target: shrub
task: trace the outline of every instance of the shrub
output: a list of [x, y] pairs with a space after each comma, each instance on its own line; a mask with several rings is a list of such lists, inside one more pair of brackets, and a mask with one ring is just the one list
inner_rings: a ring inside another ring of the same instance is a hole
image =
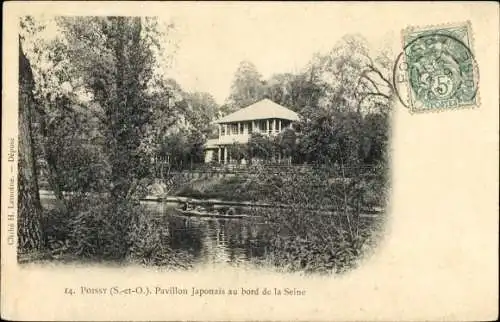
[[52, 209], [44, 209], [41, 220], [42, 228], [43, 233], [44, 231], [44, 240], [45, 244], [49, 251], [62, 250], [66, 250], [70, 238], [69, 233], [69, 226], [70, 218], [68, 212], [64, 211], [59, 208]]
[[74, 209], [75, 213], [70, 220], [69, 226], [70, 234], [70, 240], [73, 252], [77, 255], [84, 258], [116, 260], [121, 260], [125, 258], [129, 247], [128, 236], [131, 226], [132, 218], [138, 214], [137, 206], [125, 201], [120, 203], [112, 202], [107, 198], [94, 197], [92, 201], [86, 203], [82, 202], [79, 207]]
[[382, 182], [376, 178], [365, 176], [346, 178], [338, 178], [338, 174], [319, 170], [302, 173], [295, 171], [279, 176], [272, 176], [263, 172], [254, 184], [260, 186], [261, 200], [274, 204], [284, 204], [291, 208], [263, 211], [271, 226], [268, 260], [272, 265], [293, 271], [343, 273], [355, 267], [366, 252], [374, 246], [381, 228], [382, 216], [375, 218], [365, 218], [360, 216], [360, 212], [374, 204], [382, 204], [385, 199], [385, 191], [380, 186]]
[[171, 250], [168, 246], [169, 238], [168, 230], [166, 226], [159, 222], [159, 219], [143, 213], [135, 217], [134, 216], [128, 236], [130, 244], [128, 255], [131, 261], [152, 265], [158, 265], [166, 261]]
[[145, 265], [187, 267], [192, 265], [193, 257], [185, 252], [171, 250], [170, 243], [169, 226], [164, 217], [152, 214], [139, 204], [131, 201], [113, 202], [104, 196], [90, 197], [83, 193], [67, 200], [67, 208], [57, 208], [49, 209], [44, 212], [43, 223], [48, 249], [53, 255], [56, 250], [63, 260], [70, 259], [86, 259], [90, 261], [128, 261]]
[[132, 223], [129, 235], [129, 241], [130, 245], [127, 257], [129, 261], [149, 266], [163, 266], [179, 268], [187, 268], [192, 267], [193, 261], [193, 256], [184, 251], [175, 251], [169, 246], [172, 238], [169, 232], [169, 224], [165, 222], [165, 217], [159, 217], [144, 211], [135, 217]]
[[351, 223], [347, 223], [346, 217], [326, 215], [321, 216], [311, 212], [298, 211], [287, 209], [276, 211], [269, 211], [266, 215], [271, 223], [271, 228], [268, 234], [269, 242], [268, 247], [267, 262], [274, 266], [290, 271], [299, 271], [321, 273], [344, 273], [357, 266], [363, 255], [374, 246], [379, 228], [373, 223], [355, 216], [350, 217]]

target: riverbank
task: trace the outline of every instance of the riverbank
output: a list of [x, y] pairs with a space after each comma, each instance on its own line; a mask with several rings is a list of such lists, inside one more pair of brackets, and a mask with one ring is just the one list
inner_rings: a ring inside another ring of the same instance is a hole
[[[67, 210], [44, 206], [43, 223], [47, 244], [44, 253], [28, 255], [19, 262], [59, 261], [70, 262], [101, 261], [142, 263], [149, 266], [192, 267], [201, 261], [207, 262], [232, 260], [243, 253], [248, 261], [292, 271], [321, 272], [343, 272], [357, 265], [357, 260], [377, 243], [384, 221], [383, 213], [367, 216], [361, 206], [372, 209], [361, 197], [369, 193], [384, 193], [375, 186], [370, 186], [370, 181], [363, 179], [356, 181], [331, 181], [322, 173], [306, 175], [295, 173], [276, 175], [264, 174], [241, 174], [229, 176], [197, 178], [184, 182], [169, 197], [165, 193], [145, 197], [140, 204], [132, 200], [124, 204], [111, 205], [110, 200], [101, 194], [68, 194]], [[168, 210], [188, 201], [207, 210], [219, 207], [234, 208], [234, 212], [264, 218], [263, 222], [247, 218], [235, 220], [178, 215]], [[54, 203], [50, 192], [44, 190], [41, 195]], [[251, 230], [259, 226], [266, 228], [259, 232]], [[123, 226], [117, 227], [114, 222], [122, 222]], [[211, 245], [218, 245], [215, 250]]]
[[383, 182], [378, 177], [361, 177], [355, 180], [323, 176], [322, 174], [311, 174], [307, 175], [294, 173], [286, 173], [279, 175], [268, 173], [254, 174], [245, 173], [224, 177], [211, 177], [194, 179], [185, 183], [168, 195], [180, 198], [189, 198], [203, 200], [214, 200], [238, 203], [256, 203], [269, 204], [277, 207], [296, 203], [295, 197], [304, 196], [310, 196], [300, 202], [302, 207], [314, 209], [320, 208], [334, 210], [347, 207], [344, 203], [348, 202], [351, 209], [356, 208], [365, 212], [375, 211], [380, 212], [385, 208], [387, 191]]
[[238, 174], [230, 176], [222, 177], [202, 178], [191, 180], [172, 193], [173, 196], [186, 197], [198, 199], [217, 199], [225, 201], [259, 201], [259, 191], [255, 189], [255, 185], [251, 185], [252, 179], [251, 175], [246, 174]]
[[[251, 206], [264, 207], [268, 206], [278, 208], [289, 205], [293, 202], [294, 198], [283, 198], [283, 194], [292, 196], [306, 194], [314, 198], [301, 205], [301, 208], [337, 211], [346, 207], [339, 204], [349, 199], [351, 209], [357, 208], [365, 213], [382, 212], [385, 207], [385, 194], [376, 180], [369, 178], [362, 178], [353, 184], [348, 181], [344, 181], [319, 175], [297, 176], [292, 173], [285, 173], [281, 175], [266, 172], [259, 174], [245, 172], [223, 176], [207, 176], [194, 178], [187, 180], [178, 179], [175, 185], [175, 189], [167, 189], [165, 185], [157, 182], [146, 188], [146, 194], [139, 197], [139, 201], [154, 202], [183, 203], [189, 200], [201, 203], [216, 203], [223, 206]], [[50, 190], [40, 190], [40, 197], [48, 199], [56, 198]], [[89, 193], [88, 197], [98, 197], [103, 195], [97, 193]], [[74, 195], [71, 193], [63, 193], [67, 196]], [[357, 200], [352, 202], [353, 197]], [[354, 208], [353, 203], [357, 203]]]

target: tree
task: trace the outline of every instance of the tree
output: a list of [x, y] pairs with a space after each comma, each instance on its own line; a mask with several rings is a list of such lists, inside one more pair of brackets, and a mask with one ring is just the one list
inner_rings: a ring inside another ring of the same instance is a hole
[[279, 149], [283, 158], [287, 158], [290, 165], [292, 162], [292, 158], [296, 155], [297, 149], [297, 137], [295, 131], [292, 129], [287, 128], [278, 135], [275, 139]]
[[282, 74], [275, 74], [270, 77], [270, 79], [265, 82], [266, 96], [271, 100], [281, 105], [288, 106], [294, 108], [293, 103], [292, 94], [294, 90], [293, 86], [294, 81], [297, 77], [296, 75], [289, 73]]
[[327, 55], [315, 55], [308, 65], [306, 73], [311, 74], [311, 81], [321, 88], [323, 94], [318, 102], [321, 107], [326, 108], [334, 107], [334, 108], [366, 113], [370, 111], [379, 111], [389, 108], [393, 93], [392, 85], [390, 81], [391, 63], [388, 51], [382, 51], [374, 54], [370, 49], [365, 39], [357, 35], [345, 35]]
[[110, 167], [110, 182], [109, 189], [113, 199], [118, 201], [132, 196], [140, 181], [149, 175], [149, 163], [151, 156], [146, 139], [152, 114], [152, 101], [148, 89], [153, 77], [153, 70], [155, 58], [152, 49], [155, 43], [154, 21], [148, 18], [130, 17], [79, 17], [77, 18], [60, 18], [59, 23], [63, 28], [68, 44], [68, 54], [71, 62], [92, 96], [92, 102], [96, 103], [102, 111], [100, 119], [106, 143], [106, 154]]
[[[155, 108], [158, 102], [168, 123], [171, 115], [170, 92], [160, 95], [163, 78], [157, 77], [158, 61], [154, 49], [157, 45], [159, 36], [154, 19], [135, 17], [58, 17], [57, 22], [62, 34], [57, 44], [62, 50], [49, 53], [54, 54], [61, 53], [68, 68], [66, 72], [70, 82], [68, 92], [76, 94], [79, 101], [67, 95], [64, 104], [56, 105], [68, 113], [54, 124], [61, 124], [68, 130], [80, 116], [86, 121], [81, 123], [89, 126], [89, 131], [82, 131], [85, 136], [75, 138], [50, 129], [51, 134], [57, 134], [56, 139], [64, 138], [73, 140], [82, 139], [82, 147], [97, 145], [98, 149], [86, 149], [90, 154], [79, 154], [77, 150], [63, 146], [58, 150], [74, 157], [69, 160], [58, 161], [59, 171], [66, 173], [81, 186], [87, 183], [87, 178], [80, 178], [86, 172], [95, 176], [101, 174], [105, 193], [93, 197], [91, 203], [86, 195], [71, 199], [71, 208], [61, 214], [70, 218], [66, 227], [68, 238], [71, 242], [71, 248], [74, 253], [111, 259], [123, 259], [130, 251], [130, 235], [138, 219], [139, 213], [133, 200], [143, 192], [142, 188], [150, 179], [151, 164], [155, 151]], [[94, 171], [95, 159], [103, 163], [105, 171]], [[89, 160], [91, 165], [77, 169], [78, 164]], [[58, 56], [52, 56], [49, 60], [54, 62]], [[167, 129], [161, 128], [162, 135]], [[65, 107], [72, 107], [70, 112]], [[83, 113], [75, 113], [77, 109]]]
[[201, 131], [202, 134], [206, 136], [213, 132], [216, 127], [211, 123], [218, 115], [219, 111], [219, 107], [212, 95], [207, 93], [199, 92], [194, 92], [192, 93], [185, 93], [185, 98], [187, 102], [188, 106], [187, 115], [187, 119], [191, 126], [191, 127]]
[[244, 159], [248, 159], [247, 152], [248, 148], [244, 146], [246, 145], [240, 144], [236, 142], [229, 146], [229, 154], [232, 158], [236, 160], [238, 164]]
[[190, 131], [188, 135], [187, 141], [188, 147], [187, 145], [188, 151], [188, 159], [191, 165], [204, 162], [204, 148], [206, 136], [201, 130], [195, 128]]
[[387, 154], [389, 134], [389, 118], [387, 114], [383, 113], [371, 113], [366, 115], [363, 121], [363, 132], [364, 146], [363, 153], [364, 163], [374, 165], [386, 162], [387, 160]]
[[386, 138], [388, 114], [391, 104], [393, 89], [389, 79], [391, 63], [386, 52], [373, 53], [364, 39], [359, 36], [347, 35], [341, 39], [327, 55], [315, 55], [297, 81], [303, 89], [299, 92], [309, 92], [303, 98], [310, 97], [309, 101], [300, 101], [305, 106], [300, 110], [301, 118], [299, 125], [298, 151], [307, 162], [333, 164], [354, 168], [367, 163], [373, 164], [382, 158], [382, 150], [387, 147]]
[[314, 80], [314, 70], [310, 70], [296, 75], [290, 73], [280, 74], [274, 74], [266, 83], [266, 96], [275, 102], [300, 113], [303, 108], [310, 106], [317, 106], [319, 100], [323, 94], [323, 90], [320, 83]]
[[41, 215], [42, 211], [39, 197], [37, 173], [34, 152], [34, 146], [31, 123], [32, 112], [34, 108], [35, 101], [33, 96], [34, 82], [30, 62], [26, 57], [22, 48], [21, 42], [19, 39], [19, 202], [18, 232], [19, 238], [18, 249], [22, 252], [37, 250], [41, 249], [43, 245], [43, 240], [41, 224]]
[[190, 149], [187, 143], [187, 135], [184, 130], [179, 132], [168, 134], [170, 135], [165, 136], [160, 147], [159, 153], [163, 158], [167, 160], [168, 164], [173, 168], [178, 170], [183, 168], [188, 160], [187, 161]]
[[234, 111], [252, 104], [264, 98], [265, 96], [265, 88], [261, 79], [262, 77], [253, 63], [246, 61], [242, 61], [235, 73], [229, 97], [228, 98], [229, 111]]
[[156, 154], [162, 158], [168, 160], [171, 166], [177, 169], [181, 169], [189, 165], [203, 162], [204, 158], [204, 145], [207, 137], [211, 135], [217, 128], [211, 123], [219, 111], [218, 105], [210, 94], [197, 92], [191, 93], [184, 92], [178, 83], [172, 79], [160, 81], [154, 95], [155, 99], [151, 131], [148, 132], [154, 136], [151, 138]]
[[249, 139], [248, 146], [248, 151], [249, 159], [255, 158], [263, 160], [268, 160], [272, 157], [274, 152], [275, 146], [273, 142], [270, 138], [259, 133], [252, 133]]
[[306, 156], [307, 161], [324, 164], [336, 164], [344, 166], [354, 167], [360, 164], [360, 150], [361, 146], [360, 141], [362, 137], [362, 119], [361, 115], [355, 112], [348, 112], [330, 109], [319, 109], [319, 111], [311, 108], [304, 112], [301, 124], [300, 149]]
[[161, 78], [156, 80], [151, 92], [150, 97], [152, 108], [152, 113], [149, 128], [146, 132], [149, 136], [147, 140], [152, 155], [166, 157], [168, 153], [165, 153], [165, 144], [170, 145], [169, 138], [173, 135], [177, 135], [178, 131], [183, 131], [188, 127], [186, 113], [190, 112], [188, 103], [185, 99], [183, 90], [178, 83], [172, 79], [165, 79]]
[[[21, 25], [20, 36], [23, 43], [29, 48], [32, 73], [34, 79], [33, 98], [35, 103], [32, 111], [33, 123], [33, 135], [38, 162], [46, 170], [48, 183], [56, 198], [58, 206], [64, 206], [63, 188], [62, 178], [57, 163], [61, 157], [59, 149], [62, 145], [53, 142], [57, 135], [63, 133], [75, 133], [77, 129], [68, 129], [62, 126], [65, 112], [70, 108], [71, 99], [66, 91], [68, 82], [71, 68], [65, 59], [61, 44], [58, 40], [42, 41], [38, 36], [46, 27], [44, 23], [37, 20], [30, 16], [20, 18]], [[40, 162], [41, 157], [45, 162]]]

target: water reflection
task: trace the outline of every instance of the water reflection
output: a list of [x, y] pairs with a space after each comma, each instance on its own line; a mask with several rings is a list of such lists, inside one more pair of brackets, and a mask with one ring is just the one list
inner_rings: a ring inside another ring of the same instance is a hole
[[197, 262], [204, 263], [241, 263], [256, 258], [261, 258], [266, 254], [267, 248], [267, 239], [266, 234], [269, 233], [268, 226], [257, 219], [221, 219], [188, 217], [177, 214], [174, 209], [174, 205], [170, 204], [154, 203], [150, 203], [143, 203], [147, 210], [152, 216], [161, 216], [165, 218], [164, 222], [168, 227], [170, 238], [170, 247], [174, 250], [185, 251], [194, 257]]
[[[162, 225], [159, 230], [168, 232], [168, 243], [172, 250], [186, 253], [198, 263], [232, 263], [236, 264], [264, 257], [267, 251], [270, 232], [269, 226], [258, 219], [220, 219], [189, 217], [181, 215], [175, 211], [176, 204], [152, 202], [140, 202], [145, 211], [145, 219], [150, 218], [153, 225]], [[53, 199], [42, 198], [42, 203], [45, 209], [53, 209], [55, 204]]]
[[[343, 218], [331, 217], [332, 223], [337, 225], [337, 231], [326, 231], [324, 235], [315, 236], [311, 231], [322, 233], [323, 217], [315, 216], [310, 219], [317, 219], [303, 229], [307, 233], [299, 236], [295, 230], [289, 239], [289, 230], [284, 227], [283, 221], [266, 223], [262, 218], [228, 219], [203, 218], [184, 216], [175, 210], [176, 204], [144, 202], [140, 208], [133, 208], [133, 220], [130, 227], [134, 229], [129, 236], [131, 245], [129, 254], [132, 261], [139, 261], [151, 265], [169, 266], [190, 268], [198, 264], [227, 263], [236, 264], [247, 262], [263, 265], [284, 266], [291, 270], [330, 271], [342, 272], [355, 266], [358, 254], [374, 246], [382, 227], [383, 217], [364, 217], [356, 223], [359, 238], [349, 241], [346, 237], [347, 231]], [[80, 229], [81, 218], [70, 213], [70, 220], [64, 220], [60, 228], [64, 231], [69, 230], [65, 238], [70, 238], [75, 233], [74, 229]], [[88, 225], [83, 233], [92, 236], [101, 231], [94, 225]], [[54, 207], [54, 200], [42, 198], [42, 205], [47, 211]], [[45, 219], [46, 223], [55, 224], [60, 218], [55, 212], [45, 211], [45, 215], [54, 215], [53, 221]], [[76, 213], [103, 217], [97, 212], [91, 213], [76, 207]], [[70, 244], [81, 241], [76, 239], [63, 241]], [[326, 246], [322, 237], [331, 242]], [[248, 211], [263, 215], [258, 210]], [[47, 237], [60, 238], [54, 234]], [[98, 250], [99, 244], [94, 247]], [[75, 234], [79, 238], [81, 234]]]

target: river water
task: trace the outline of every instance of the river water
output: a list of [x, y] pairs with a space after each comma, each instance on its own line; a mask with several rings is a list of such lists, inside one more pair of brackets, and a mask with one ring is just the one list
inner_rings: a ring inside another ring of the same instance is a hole
[[[145, 212], [145, 218], [154, 220], [155, 225], [161, 225], [164, 231], [168, 231], [168, 246], [175, 252], [187, 255], [192, 264], [226, 263], [235, 264], [248, 262], [264, 258], [268, 250], [268, 244], [270, 231], [269, 225], [259, 219], [221, 219], [184, 216], [175, 211], [176, 204], [157, 202], [140, 202]], [[43, 207], [50, 209], [54, 206], [54, 198], [43, 195], [41, 199]]]
[[256, 219], [221, 219], [190, 217], [177, 214], [174, 210], [175, 205], [165, 203], [145, 202], [143, 204], [151, 216], [160, 216], [164, 218], [163, 223], [168, 226], [170, 246], [173, 250], [185, 252], [192, 256], [197, 263], [236, 263], [247, 262], [253, 259], [263, 258], [266, 254], [269, 228], [266, 223]]
[[[289, 231], [276, 223], [268, 223], [262, 218], [222, 219], [186, 216], [176, 211], [176, 204], [157, 202], [141, 202], [142, 208], [134, 224], [137, 234], [131, 234], [131, 255], [136, 257], [132, 260], [138, 260], [147, 264], [166, 266], [172, 265], [187, 268], [200, 265], [221, 264], [258, 266], [284, 264], [296, 269], [308, 269], [312, 271], [328, 271], [337, 267], [347, 267], [352, 264], [354, 259], [347, 250], [361, 250], [359, 247], [373, 247], [384, 221], [373, 217], [360, 217], [356, 227], [362, 239], [360, 245], [342, 245], [341, 242], [329, 245], [335, 250], [325, 248], [324, 244], [313, 238], [305, 244], [303, 239], [286, 239]], [[45, 208], [51, 208], [55, 204], [53, 199], [42, 198], [42, 203]], [[331, 257], [334, 250], [339, 255], [339, 259]], [[160, 241], [160, 252], [154, 253]], [[160, 256], [167, 248], [167, 257]], [[332, 235], [332, 240], [339, 238], [338, 235]], [[339, 226], [344, 222], [337, 221]]]

